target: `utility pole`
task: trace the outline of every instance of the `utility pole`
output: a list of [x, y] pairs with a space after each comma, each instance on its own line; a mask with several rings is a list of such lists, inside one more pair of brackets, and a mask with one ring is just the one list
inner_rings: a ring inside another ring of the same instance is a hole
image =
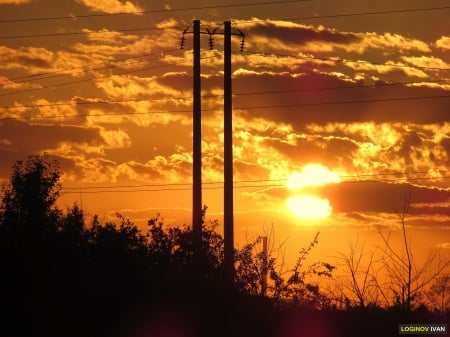
[[202, 198], [202, 168], [201, 137], [202, 133], [201, 122], [201, 74], [200, 51], [200, 35], [205, 33], [201, 32], [200, 25], [200, 20], [193, 20], [193, 32], [189, 31], [190, 26], [184, 30], [181, 40], [180, 47], [184, 49], [185, 38], [184, 34], [193, 33], [193, 182], [192, 205], [193, 246], [194, 248], [194, 263], [198, 269], [201, 263], [202, 249]]
[[193, 212], [192, 216], [193, 232], [194, 256], [199, 257], [201, 253], [202, 227], [202, 181], [201, 162], [202, 158], [201, 147], [201, 136], [202, 132], [201, 125], [201, 78], [200, 55], [200, 20], [194, 20], [194, 32], [193, 43], [194, 47], [193, 54], [193, 66], [194, 70], [193, 75], [193, 202]]
[[231, 38], [233, 34], [241, 37], [241, 51], [243, 51], [245, 41], [243, 33], [238, 30], [236, 34], [232, 32], [230, 21], [225, 21], [224, 24], [224, 113], [224, 277], [225, 285], [231, 288], [234, 283], [235, 274], [234, 263], [234, 206], [233, 183], [233, 141], [232, 118], [232, 66], [231, 57], [232, 53], [231, 46]]
[[261, 283], [261, 293], [264, 297], [266, 295], [267, 287], [268, 266], [268, 239], [267, 235], [262, 237], [263, 247], [263, 256], [261, 276], [262, 276]]
[[234, 206], [233, 183], [233, 148], [232, 125], [232, 80], [231, 57], [231, 22], [227, 21], [224, 24], [224, 263], [225, 283], [231, 286], [234, 282], [235, 271], [234, 268]]

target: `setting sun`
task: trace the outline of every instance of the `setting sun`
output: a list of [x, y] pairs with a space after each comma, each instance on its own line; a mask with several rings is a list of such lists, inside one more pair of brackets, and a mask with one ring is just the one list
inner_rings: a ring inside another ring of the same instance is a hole
[[332, 207], [328, 199], [322, 198], [318, 196], [304, 193], [303, 189], [309, 187], [316, 187], [327, 184], [340, 182], [340, 178], [338, 174], [319, 164], [309, 164], [302, 169], [301, 172], [294, 172], [288, 179], [286, 184], [288, 189], [295, 191], [295, 195], [287, 199], [287, 207], [291, 213], [295, 216], [307, 219], [318, 219], [326, 217], [330, 215], [332, 211]]
[[309, 219], [317, 219], [326, 217], [330, 215], [332, 211], [332, 208], [328, 200], [319, 198], [319, 197], [307, 195], [298, 195], [300, 196], [295, 196], [288, 199], [288, 208], [292, 214], [302, 218]]
[[296, 172], [292, 173], [287, 182], [287, 187], [292, 190], [310, 186], [317, 186], [332, 183], [336, 183], [340, 182], [340, 178], [338, 174], [319, 164], [309, 164], [303, 168], [301, 172]]

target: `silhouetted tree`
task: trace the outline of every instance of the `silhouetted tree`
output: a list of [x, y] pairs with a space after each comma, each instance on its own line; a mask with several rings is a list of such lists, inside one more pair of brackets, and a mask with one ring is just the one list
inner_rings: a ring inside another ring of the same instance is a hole
[[56, 208], [55, 203], [59, 195], [61, 187], [59, 183], [60, 173], [57, 161], [50, 161], [49, 157], [45, 156], [29, 156], [25, 162], [19, 161], [13, 166], [13, 170], [8, 182], [2, 186], [3, 197], [0, 209], [0, 226], [1, 234], [8, 236], [8, 241], [22, 240], [26, 240], [30, 243], [43, 238], [50, 232], [55, 230], [55, 225], [61, 212]]
[[438, 312], [442, 315], [450, 313], [450, 275], [447, 274], [436, 278], [434, 284], [430, 288], [427, 293], [430, 309]]
[[[29, 156], [26, 161], [19, 161], [14, 165], [9, 181], [2, 185], [3, 196], [0, 207], [0, 259], [2, 276], [0, 280], [0, 284], [3, 295], [2, 304], [7, 313], [5, 321], [17, 335], [27, 334], [28, 330], [46, 324], [43, 319], [48, 313], [54, 298], [52, 294], [52, 285], [54, 281], [55, 259], [57, 255], [56, 245], [57, 224], [61, 215], [55, 204], [60, 190], [59, 180], [60, 174], [58, 164], [45, 156]], [[28, 317], [28, 324], [21, 324], [16, 320], [20, 317]]]

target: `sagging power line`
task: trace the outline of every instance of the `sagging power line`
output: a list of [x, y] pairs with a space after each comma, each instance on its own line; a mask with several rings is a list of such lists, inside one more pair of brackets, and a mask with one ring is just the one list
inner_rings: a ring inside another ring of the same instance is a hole
[[[450, 98], [450, 94], [448, 95], [418, 96], [414, 96], [391, 98], [386, 98], [359, 100], [334, 101], [291, 104], [283, 105], [270, 105], [248, 106], [238, 106], [234, 108], [240, 111], [253, 110], [276, 109], [291, 109], [301, 107], [312, 107], [332, 105], [362, 104], [375, 103], [402, 102], [429, 100], [446, 99]], [[19, 116], [15, 117], [9, 116], [0, 118], [0, 120], [43, 120], [48, 119], [71, 118], [98, 117], [122, 116], [123, 117], [137, 115], [170, 114], [185, 114], [191, 112], [190, 110], [166, 110], [162, 111], [150, 111], [140, 112], [118, 113], [111, 112], [93, 113], [78, 113], [74, 115], [69, 115], [65, 114], [61, 115], [43, 116]], [[123, 101], [110, 101], [88, 102], [84, 103], [82, 102], [70, 104], [70, 105], [95, 104], [120, 104], [147, 101], [149, 100], [125, 100]], [[203, 109], [204, 112], [212, 112], [217, 111], [217, 109]], [[19, 109], [24, 108], [21, 106], [14, 107], [6, 107], [6, 109]], [[59, 106], [55, 104], [51, 106]], [[69, 104], [61, 104], [64, 105], [69, 105]]]
[[187, 11], [202, 10], [224, 8], [243, 7], [286, 4], [293, 3], [309, 2], [313, 0], [281, 0], [277, 1], [269, 1], [248, 3], [234, 4], [219, 4], [208, 6], [189, 7], [181, 8], [167, 8], [159, 10], [130, 11], [126, 12], [114, 13], [102, 13], [82, 15], [58, 16], [51, 17], [31, 18], [26, 18], [8, 19], [0, 20], [0, 23], [12, 23], [17, 22], [38, 21], [59, 20], [68, 19], [72, 20], [82, 18], [92, 18], [125, 15], [153, 14], [158, 13], [167, 13]]
[[[399, 86], [429, 85], [436, 84], [450, 83], [450, 79], [428, 79], [430, 80], [418, 81], [396, 82], [381, 82], [370, 84], [370, 83], [341, 86], [320, 87], [295, 89], [273, 90], [246, 92], [234, 92], [233, 96], [237, 97], [242, 96], [253, 96], [262, 95], [285, 94], [303, 92], [323, 91], [332, 90], [339, 90], [363, 88], [372, 89], [377, 88]], [[0, 109], [10, 110], [14, 110], [26, 108], [36, 108], [49, 107], [66, 106], [89, 105], [112, 104], [120, 104], [146, 102], [161, 101], [174, 100], [191, 101], [193, 96], [162, 96], [160, 97], [154, 97], [146, 99], [109, 100], [83, 101], [72, 101], [49, 103], [27, 104], [12, 106], [0, 106]], [[223, 95], [215, 94], [209, 95], [202, 95], [202, 99], [211, 99], [223, 97]], [[413, 98], [421, 98], [421, 96], [416, 96]], [[168, 111], [169, 113], [178, 111]], [[388, 98], [394, 100], [396, 98]], [[435, 98], [441, 98], [440, 96]], [[53, 116], [49, 116], [51, 119]]]
[[[450, 171], [446, 170], [433, 170], [431, 171], [416, 171], [392, 172], [369, 174], [341, 175], [338, 177], [341, 179], [340, 183], [369, 183], [392, 182], [448, 179], [450, 176], [447, 175]], [[192, 183], [159, 183], [157, 184], [123, 185], [103, 186], [71, 186], [63, 187], [62, 190], [65, 193], [89, 193], [122, 192], [159, 191], [182, 191], [191, 190]], [[277, 179], [238, 180], [233, 182], [235, 189], [265, 187], [287, 187], [284, 183], [288, 181], [288, 178], [281, 178]], [[210, 182], [202, 182], [203, 189], [222, 189], [224, 181], [212, 181]], [[426, 175], [418, 177], [416, 175]], [[394, 178], [389, 178], [390, 175]]]
[[[340, 18], [362, 16], [368, 16], [381, 15], [405, 13], [409, 13], [429, 11], [437, 11], [450, 9], [450, 6], [443, 6], [439, 7], [432, 7], [412, 8], [366, 12], [342, 13], [326, 15], [319, 15], [276, 19], [279, 21], [291, 21], [314, 20], [321, 19]], [[0, 35], [0, 39], [38, 38], [60, 36], [77, 36], [89, 34], [88, 32], [67, 32], [63, 33], [30, 34], [18, 35]], [[120, 32], [134, 32], [173, 29], [182, 29], [185, 27], [179, 26], [167, 26], [163, 27], [153, 26], [151, 27], [123, 29], [114, 30]], [[111, 14], [97, 14], [85, 15], [88, 17], [131, 14], [129, 13], [115, 13]], [[240, 23], [265, 22], [265, 19], [253, 19], [251, 20], [239, 20]], [[44, 20], [48, 18], [37, 18], [28, 20], [32, 21]], [[0, 21], [0, 23], [7, 23], [7, 20]], [[15, 19], [21, 21], [22, 20], [27, 21], [27, 19]], [[300, 0], [300, 2], [309, 1], [307, 0]], [[226, 6], [233, 7], [233, 5], [223, 5]], [[211, 7], [203, 7], [203, 9], [211, 8]], [[212, 8], [216, 8], [218, 6], [213, 6]], [[64, 19], [69, 17], [60, 17]], [[183, 11], [181, 9], [177, 11]], [[9, 22], [15, 22], [13, 20]]]

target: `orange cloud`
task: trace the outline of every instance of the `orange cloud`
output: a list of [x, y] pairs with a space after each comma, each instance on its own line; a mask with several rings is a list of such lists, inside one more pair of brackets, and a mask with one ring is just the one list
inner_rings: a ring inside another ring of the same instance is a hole
[[94, 0], [75, 0], [84, 5], [93, 11], [113, 14], [118, 13], [134, 13], [143, 11], [139, 6], [134, 4], [130, 1], [123, 2], [118, 0], [104, 0], [100, 1]]
[[40, 86], [39, 85], [29, 82], [16, 82], [11, 80], [4, 76], [0, 76], [0, 88], [5, 89], [17, 89], [37, 88]]
[[154, 45], [153, 40], [148, 37], [120, 33], [120, 32], [103, 29], [103, 30], [96, 31], [85, 29], [88, 39], [92, 43], [77, 43], [73, 45], [73, 49], [78, 52], [87, 55], [103, 55], [107, 56], [111, 59], [114, 55], [119, 54], [137, 55], [142, 54], [149, 54], [153, 49]]
[[435, 44], [437, 48], [443, 49], [445, 50], [449, 50], [450, 48], [450, 37], [448, 36], [442, 36], [441, 38], [437, 40]]
[[37, 47], [21, 47], [16, 49], [5, 46], [0, 46], [0, 69], [25, 69], [31, 73], [36, 74], [52, 68], [52, 64], [55, 58], [55, 53], [45, 48]]
[[432, 70], [440, 70], [438, 69], [448, 70], [450, 69], [450, 65], [448, 63], [441, 59], [437, 57], [431, 56], [427, 56], [421, 55], [423, 56], [402, 56], [401, 59], [410, 64], [417, 67], [432, 68], [436, 68]]
[[0, 4], [13, 4], [17, 5], [29, 3], [33, 0], [0, 0]]
[[361, 42], [359, 43], [355, 43], [348, 49], [351, 50], [356, 51], [361, 54], [369, 49], [379, 49], [385, 52], [397, 52], [403, 50], [414, 51], [418, 51], [427, 53], [431, 51], [429, 44], [420, 40], [405, 37], [399, 34], [388, 33], [380, 34], [374, 33], [358, 33], [359, 38], [360, 36]]

